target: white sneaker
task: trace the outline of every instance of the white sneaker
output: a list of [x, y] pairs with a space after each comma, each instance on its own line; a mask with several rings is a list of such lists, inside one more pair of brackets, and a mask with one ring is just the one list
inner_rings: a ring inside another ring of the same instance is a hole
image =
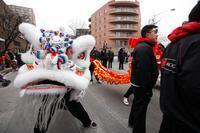
[[91, 124], [88, 126], [84, 126], [84, 128], [91, 128], [96, 129], [97, 128], [97, 124], [95, 122], [91, 121]]
[[123, 98], [123, 102], [125, 105], [129, 105], [129, 103], [128, 98], [124, 97]]

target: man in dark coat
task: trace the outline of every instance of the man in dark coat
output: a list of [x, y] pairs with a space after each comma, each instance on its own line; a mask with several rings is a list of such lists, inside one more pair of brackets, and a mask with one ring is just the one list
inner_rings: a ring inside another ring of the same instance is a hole
[[132, 62], [131, 79], [131, 90], [133, 91], [134, 97], [132, 106], [129, 118], [129, 126], [134, 128], [133, 129], [133, 133], [145, 133], [146, 131], [146, 114], [148, 105], [152, 96], [152, 89], [154, 86], [156, 82], [158, 76], [158, 72], [156, 58], [153, 51], [153, 46], [157, 44], [157, 26], [153, 25], [147, 25], [142, 28], [141, 33], [142, 37], [140, 38], [135, 39], [131, 38], [129, 40], [129, 44], [130, 46], [134, 45], [135, 47], [132, 55], [133, 57]]
[[[101, 55], [100, 52], [95, 48], [97, 47], [94, 47], [90, 54], [90, 63], [91, 61], [89, 68], [91, 74], [91, 78], [90, 82], [93, 83], [93, 73], [95, 69], [95, 66], [93, 62], [95, 60], [100, 60], [101, 59]], [[95, 75], [94, 75], [97, 82], [97, 83], [101, 84], [101, 82], [100, 82], [98, 77]]]
[[114, 53], [111, 47], [108, 52], [108, 68], [112, 68], [112, 65], [114, 57]]
[[123, 70], [124, 68], [123, 63], [124, 65], [125, 57], [125, 53], [123, 48], [121, 48], [118, 53], [119, 66], [119, 70]]
[[200, 0], [192, 10], [189, 15], [189, 22], [175, 29], [168, 37], [171, 42], [167, 47], [163, 56], [161, 68], [161, 80], [160, 103], [161, 109], [163, 113], [163, 118], [159, 133], [200, 133], [200, 77], [199, 79], [200, 71], [200, 60], [199, 62], [200, 56]]
[[108, 54], [108, 53], [106, 48], [103, 48], [101, 52], [102, 65], [107, 68]]

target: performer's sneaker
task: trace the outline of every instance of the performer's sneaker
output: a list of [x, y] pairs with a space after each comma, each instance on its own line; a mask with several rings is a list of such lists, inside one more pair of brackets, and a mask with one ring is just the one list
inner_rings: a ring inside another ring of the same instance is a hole
[[90, 125], [91, 128], [97, 128], [97, 124], [96, 123], [92, 121]]
[[129, 103], [128, 98], [124, 97], [123, 98], [123, 102], [125, 105], [129, 105]]
[[98, 84], [101, 84], [101, 81], [97, 81]]
[[97, 128], [97, 124], [96, 123], [92, 121], [90, 125], [88, 126], [83, 126], [86, 128], [93, 128], [93, 129]]

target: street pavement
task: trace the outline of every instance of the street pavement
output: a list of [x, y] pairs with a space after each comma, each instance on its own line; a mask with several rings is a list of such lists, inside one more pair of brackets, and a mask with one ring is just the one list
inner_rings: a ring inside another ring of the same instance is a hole
[[[61, 111], [56, 114], [51, 123], [49, 129], [47, 133], [108, 133], [130, 133], [133, 131], [128, 126], [128, 117], [130, 112], [133, 96], [130, 97], [130, 104], [131, 105], [127, 106], [122, 103], [122, 99], [124, 94], [130, 86], [128, 85], [110, 85], [105, 83], [99, 84], [94, 80], [93, 84], [90, 84], [88, 89], [84, 98], [81, 102], [88, 113], [91, 119], [97, 123], [98, 127], [95, 129], [87, 129], [83, 128], [81, 123], [76, 119], [67, 111]], [[20, 119], [22, 114], [23, 108], [19, 108], [20, 99], [19, 96], [19, 91], [13, 87], [13, 82], [7, 87], [0, 87], [0, 133], [33, 133], [32, 126], [34, 126], [29, 124], [31, 120], [29, 119], [23, 121]], [[146, 125], [147, 129], [147, 133], [154, 133], [158, 132], [161, 121], [161, 114], [159, 106], [159, 90], [153, 90], [154, 94], [148, 108], [147, 115], [147, 120]], [[4, 76], [9, 79], [13, 81], [16, 75], [16, 72], [12, 72]], [[114, 62], [113, 66], [113, 70], [123, 73], [126, 71], [118, 70], [118, 63]], [[124, 68], [127, 69], [128, 65], [127, 63]]]

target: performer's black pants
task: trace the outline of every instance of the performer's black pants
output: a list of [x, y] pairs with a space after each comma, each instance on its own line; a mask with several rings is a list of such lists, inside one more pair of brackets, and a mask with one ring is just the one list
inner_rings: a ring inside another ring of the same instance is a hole
[[169, 116], [165, 114], [164, 113], [162, 122], [161, 124], [159, 133], [200, 133], [200, 131], [196, 132], [198, 131], [194, 131], [194, 129], [190, 128], [190, 127], [181, 121], [173, 117]]
[[147, 91], [142, 88], [136, 87], [134, 89], [134, 97], [131, 110], [129, 117], [129, 126], [132, 127], [133, 127], [133, 133], [145, 133], [146, 131], [146, 114], [148, 105], [152, 96], [152, 90]]
[[127, 91], [124, 95], [124, 97], [129, 98], [130, 95], [133, 94], [134, 88], [135, 87], [131, 85]]
[[[64, 110], [67, 110], [68, 109], [72, 115], [81, 121], [84, 127], [89, 127], [91, 123], [91, 119], [90, 119], [88, 114], [83, 107], [80, 102], [74, 101], [69, 101], [70, 96], [70, 92], [66, 93], [63, 99], [61, 99], [65, 101], [61, 103], [65, 103], [65, 105], [63, 105]], [[35, 133], [46, 133], [46, 132], [48, 129], [48, 127], [53, 116], [54, 115], [50, 116], [49, 117], [47, 123], [47, 127], [41, 131], [39, 130], [38, 125], [35, 125], [34, 132]], [[55, 108], [54, 110], [53, 105], [50, 110], [52, 112], [49, 114], [54, 114], [55, 112]], [[41, 110], [42, 106], [39, 110], [38, 117], [37, 121], [39, 121], [39, 116], [42, 112]], [[43, 102], [45, 98], [46, 97], [44, 97]]]

